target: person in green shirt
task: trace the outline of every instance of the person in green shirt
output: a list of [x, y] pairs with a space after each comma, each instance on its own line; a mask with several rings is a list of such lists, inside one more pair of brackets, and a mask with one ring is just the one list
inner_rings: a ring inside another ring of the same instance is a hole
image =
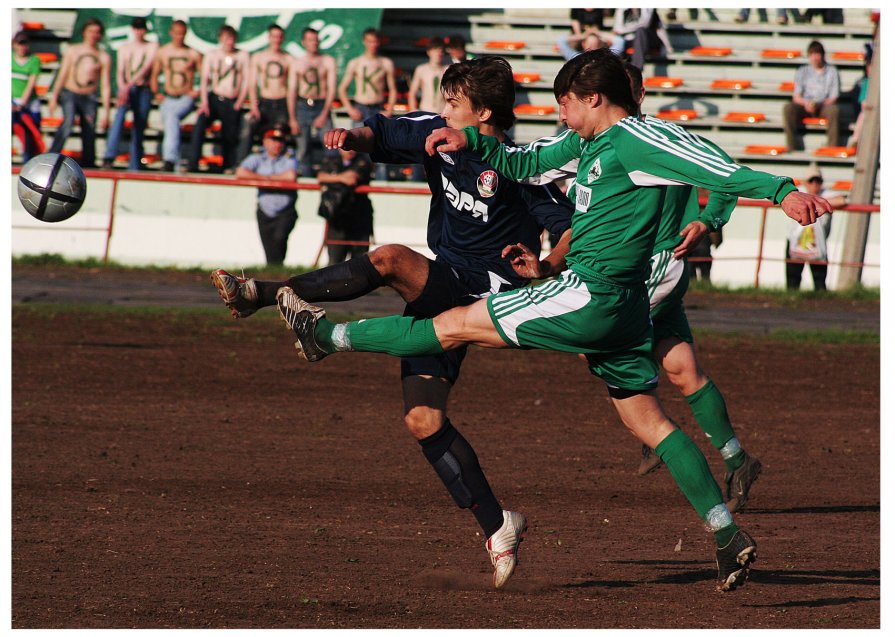
[[26, 162], [34, 156], [44, 152], [45, 148], [40, 129], [40, 102], [36, 92], [36, 84], [41, 71], [41, 64], [38, 57], [30, 54], [30, 43], [27, 33], [19, 32], [14, 37], [12, 43], [13, 50], [11, 76], [12, 92], [12, 131], [21, 140], [23, 147], [23, 160]]
[[668, 185], [693, 184], [720, 193], [772, 199], [787, 215], [806, 225], [832, 210], [827, 200], [796, 191], [791, 179], [754, 171], [733, 162], [725, 152], [707, 140], [656, 118], [640, 118], [623, 62], [606, 50], [595, 50], [574, 58], [563, 66], [553, 83], [562, 121], [570, 128], [560, 135], [519, 148], [505, 147], [495, 138], [480, 135], [474, 128], [434, 130], [426, 140], [427, 153], [448, 153], [467, 148], [479, 154], [501, 174], [516, 180], [572, 171], [576, 177], [571, 247], [564, 264], [531, 261], [514, 246], [505, 247], [504, 254], [519, 271], [538, 270], [537, 276], [561, 275], [546, 284], [495, 294], [470, 305], [450, 310], [431, 319], [395, 316], [343, 323], [327, 322], [324, 311], [305, 302], [286, 286], [277, 295], [279, 312], [296, 337], [300, 356], [313, 361], [335, 352], [364, 351], [406, 356], [440, 353], [469, 343], [492, 348], [549, 349], [585, 354], [592, 373], [603, 380], [622, 422], [641, 442], [656, 450], [679, 487], [700, 517], [714, 533], [720, 590], [732, 590], [743, 584], [756, 557], [756, 542], [735, 524], [699, 447], [667, 418], [656, 397], [658, 369], [652, 350], [652, 332], [646, 283]]

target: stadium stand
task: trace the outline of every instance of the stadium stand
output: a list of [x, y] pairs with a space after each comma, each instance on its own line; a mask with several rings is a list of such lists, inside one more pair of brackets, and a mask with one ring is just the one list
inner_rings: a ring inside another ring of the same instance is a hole
[[[812, 121], [806, 122], [805, 151], [768, 153], [784, 143], [782, 107], [791, 97], [795, 69], [806, 63], [805, 50], [810, 40], [819, 39], [828, 50], [828, 60], [837, 66], [841, 80], [841, 129], [846, 137], [857, 113], [849, 92], [863, 76], [863, 45], [870, 39], [873, 29], [869, 9], [846, 8], [844, 25], [752, 23], [745, 25], [734, 23], [735, 9], [716, 9], [718, 21], [683, 21], [666, 25], [673, 46], [666, 59], [647, 62], [643, 72], [648, 90], [643, 111], [680, 122], [719, 143], [739, 161], [758, 169], [772, 169], [803, 175], [809, 165], [821, 166], [829, 183], [845, 183], [853, 178], [854, 152], [827, 148], [823, 125]], [[560, 36], [569, 32], [568, 9], [514, 9], [494, 10], [393, 8], [383, 11], [382, 31], [388, 44], [381, 49], [399, 68], [399, 103], [406, 104], [406, 73], [425, 60], [425, 44], [432, 35], [461, 35], [466, 39], [469, 54], [501, 54], [513, 64], [517, 82], [517, 124], [511, 132], [516, 141], [524, 143], [555, 132], [559, 126], [551, 82], [564, 61], [554, 45]], [[75, 19], [74, 10], [21, 10], [23, 22], [42, 24], [42, 29], [31, 32], [34, 52], [42, 55], [43, 72], [38, 85], [49, 86], [58, 68], [58, 57], [71, 34]], [[146, 135], [148, 153], [152, 153], [161, 133], [161, 122], [156, 108], [152, 110]], [[334, 110], [335, 125], [349, 125], [342, 106]], [[44, 134], [51, 135], [58, 123], [49, 118], [44, 121]], [[205, 155], [211, 155], [216, 132], [211, 130], [207, 139]], [[102, 154], [104, 139], [98, 139], [98, 153]], [[755, 147], [765, 147], [763, 154], [755, 154]], [[187, 126], [195, 120], [195, 113], [186, 119]]]

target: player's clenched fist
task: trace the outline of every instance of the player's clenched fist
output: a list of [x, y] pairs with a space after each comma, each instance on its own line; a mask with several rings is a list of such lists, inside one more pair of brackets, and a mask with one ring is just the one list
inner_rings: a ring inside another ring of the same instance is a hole
[[800, 223], [800, 225], [806, 226], [814, 223], [822, 214], [832, 213], [832, 207], [830, 203], [822, 197], [796, 191], [792, 191], [781, 201], [781, 207], [786, 215]]
[[349, 149], [344, 146], [349, 139], [349, 131], [343, 128], [336, 128], [325, 132], [323, 143], [326, 149], [339, 149], [344, 148], [347, 150]]
[[447, 128], [441, 128], [433, 131], [428, 135], [425, 145], [425, 149], [429, 156], [433, 156], [437, 151], [446, 152], [458, 151], [466, 147], [466, 137], [462, 130]]

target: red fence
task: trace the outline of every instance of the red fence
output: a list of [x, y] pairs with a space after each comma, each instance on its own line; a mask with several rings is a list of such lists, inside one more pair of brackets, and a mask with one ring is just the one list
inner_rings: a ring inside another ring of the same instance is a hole
[[[109, 207], [109, 217], [107, 227], [103, 229], [73, 226], [67, 224], [63, 227], [47, 228], [70, 231], [103, 231], [107, 233], [103, 261], [108, 261], [109, 247], [114, 228], [115, 211], [119, 181], [138, 181], [248, 187], [261, 187], [269, 189], [300, 190], [319, 190], [321, 186], [317, 183], [285, 182], [224, 177], [110, 170], [84, 170], [88, 178], [108, 179], [113, 181]], [[761, 216], [758, 237], [758, 249], [756, 257], [690, 257], [693, 262], [724, 260], [756, 260], [754, 286], [759, 287], [759, 272], [763, 262], [804, 262], [797, 260], [769, 257], [764, 254], [765, 232], [768, 209], [779, 206], [768, 201], [740, 198], [737, 207], [759, 207]], [[413, 187], [359, 186], [356, 191], [369, 193], [415, 195], [431, 195], [428, 186]], [[880, 213], [880, 206], [851, 204], [837, 210], [837, 214], [841, 212], [856, 214]], [[316, 265], [326, 245], [370, 245], [364, 242], [330, 240], [326, 231], [315, 261]], [[839, 262], [813, 262], [852, 268], [880, 267], [878, 263], [837, 261]], [[12, 169], [12, 174], [18, 174], [22, 168], [15, 165]], [[16, 226], [12, 227], [33, 229], [33, 226]], [[707, 199], [701, 198], [699, 203], [704, 206]]]

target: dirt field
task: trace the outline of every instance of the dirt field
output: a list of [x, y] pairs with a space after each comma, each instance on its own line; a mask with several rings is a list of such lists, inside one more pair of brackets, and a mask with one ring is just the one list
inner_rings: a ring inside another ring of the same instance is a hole
[[[698, 345], [702, 362], [724, 392], [741, 440], [766, 466], [747, 509], [736, 518], [759, 542], [758, 561], [747, 587], [729, 594], [716, 592], [713, 543], [665, 469], [644, 479], [635, 476], [639, 446], [615, 419], [602, 388], [573, 356], [545, 352], [471, 351], [452, 400], [451, 419], [473, 444], [503, 506], [525, 512], [531, 522], [516, 575], [504, 591], [489, 589], [490, 565], [472, 515], [457, 509], [402, 424], [397, 361], [382, 355], [341, 355], [310, 365], [294, 355], [289, 334], [272, 311], [236, 323], [222, 309], [172, 313], [164, 309], [87, 310], [73, 306], [18, 304], [13, 308], [12, 509], [12, 626], [17, 628], [110, 627], [783, 628], [871, 628], [880, 626], [880, 436], [879, 345], [805, 345], [757, 337], [705, 336]], [[661, 393], [669, 414], [699, 442], [718, 478], [724, 464], [703, 436], [697, 436], [688, 406], [664, 384]]]

